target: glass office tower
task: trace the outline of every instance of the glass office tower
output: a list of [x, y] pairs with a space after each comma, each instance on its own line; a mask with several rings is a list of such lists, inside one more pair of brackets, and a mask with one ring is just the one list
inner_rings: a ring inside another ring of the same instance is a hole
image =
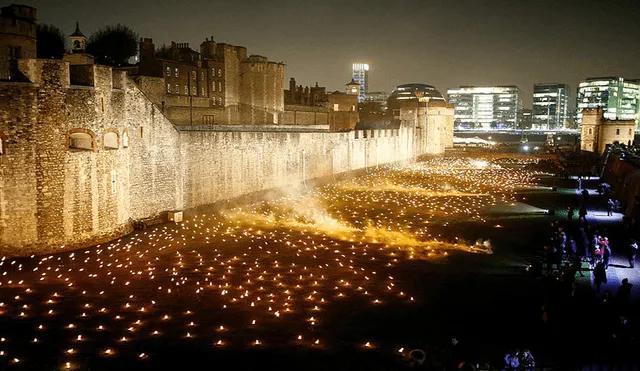
[[511, 130], [519, 128], [519, 122], [521, 117], [522, 105], [521, 90], [516, 86], [512, 85], [508, 86], [483, 87], [467, 86], [462, 86], [457, 89], [448, 89], [448, 102], [454, 105], [455, 112], [454, 115], [455, 129], [460, 130]]
[[352, 66], [353, 76], [353, 80], [359, 84], [360, 88], [359, 96], [358, 97], [358, 101], [361, 102], [365, 100], [366, 95], [368, 91], [368, 82], [369, 78], [368, 74], [369, 70], [369, 64], [363, 63], [354, 63]]
[[602, 108], [604, 112], [604, 117], [608, 119], [617, 120], [636, 120], [636, 131], [639, 131], [638, 124], [640, 89], [640, 81], [636, 80], [626, 80], [620, 77], [600, 77], [598, 78], [588, 78], [580, 83], [577, 90], [576, 107], [576, 112], [577, 122], [581, 124], [582, 114], [582, 110], [587, 109]]
[[568, 118], [569, 92], [569, 88], [567, 84], [547, 83], [534, 84], [533, 97], [533, 129], [540, 130], [560, 130], [564, 128], [564, 125]]

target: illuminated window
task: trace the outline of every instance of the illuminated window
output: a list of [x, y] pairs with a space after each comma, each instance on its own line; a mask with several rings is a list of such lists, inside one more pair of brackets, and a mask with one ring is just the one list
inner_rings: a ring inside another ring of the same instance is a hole
[[334, 104], [333, 106], [333, 110], [336, 111], [340, 110], [339, 109], [339, 104]]
[[87, 150], [91, 151], [94, 150], [94, 146], [95, 140], [94, 136], [85, 131], [80, 131], [81, 129], [75, 129], [79, 131], [74, 132], [73, 128], [71, 133], [68, 137], [68, 148], [75, 150]]
[[4, 155], [4, 140], [1, 136], [0, 139], [0, 155]]
[[169, 68], [167, 65], [166, 70], [166, 75], [169, 77], [171, 74], [170, 66]]
[[205, 96], [205, 89], [203, 86], [201, 89], [201, 96]]
[[221, 93], [222, 91], [222, 82], [218, 82], [218, 89]]
[[103, 148], [106, 149], [118, 149], [119, 147], [119, 141], [118, 134], [114, 132], [106, 132], [103, 136]]
[[212, 82], [212, 91], [215, 92], [216, 92], [216, 82], [214, 82], [216, 81]]
[[167, 93], [171, 93], [171, 85], [169, 84], [167, 84]]
[[222, 69], [218, 69], [218, 77], [222, 77]]
[[129, 146], [129, 138], [128, 131], [126, 128], [123, 133], [122, 138], [123, 148], [128, 148]]
[[222, 106], [222, 98], [218, 97], [217, 101], [218, 99], [218, 105]]
[[184, 88], [184, 94], [187, 95], [189, 94], [188, 86], [185, 85]]
[[195, 86], [193, 87], [192, 88], [192, 95], [197, 95], [197, 90]]
[[175, 88], [175, 93], [178, 94], [179, 94], [180, 90], [179, 92], [179, 87], [176, 83]]
[[175, 68], [175, 77], [179, 77], [179, 69], [177, 68]]
[[201, 71], [201, 80], [204, 80], [205, 78], [205, 76], [204, 71]]

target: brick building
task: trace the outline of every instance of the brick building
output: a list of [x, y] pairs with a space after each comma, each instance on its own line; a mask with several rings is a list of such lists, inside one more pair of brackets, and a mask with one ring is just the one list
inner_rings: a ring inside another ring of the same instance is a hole
[[216, 42], [208, 37], [200, 46], [199, 51], [192, 50], [188, 43], [176, 43], [156, 49], [152, 39], [142, 38], [140, 42], [140, 63], [134, 68], [129, 68], [128, 72], [148, 95], [159, 99], [157, 103], [174, 123], [180, 125], [256, 124], [276, 124], [280, 113], [284, 110], [283, 82], [284, 78], [284, 64], [271, 62], [265, 57], [257, 55], [248, 55], [245, 47]]
[[326, 87], [320, 87], [317, 82], [311, 87], [308, 86], [304, 87], [301, 85], [297, 86], [295, 78], [291, 77], [289, 84], [289, 89], [284, 91], [285, 101], [285, 105], [300, 105], [318, 107], [326, 106], [328, 100], [326, 91]]

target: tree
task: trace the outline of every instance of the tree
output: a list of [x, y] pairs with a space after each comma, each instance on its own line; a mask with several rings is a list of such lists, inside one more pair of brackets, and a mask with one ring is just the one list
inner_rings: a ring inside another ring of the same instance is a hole
[[55, 25], [38, 24], [36, 33], [37, 43], [37, 58], [50, 59], [62, 59], [65, 53], [66, 47], [66, 37]]
[[87, 45], [87, 52], [92, 55], [97, 63], [112, 66], [119, 66], [126, 65], [129, 58], [133, 57], [137, 54], [138, 38], [138, 34], [130, 28], [123, 25], [119, 24], [115, 26], [107, 26], [98, 30], [90, 36]]

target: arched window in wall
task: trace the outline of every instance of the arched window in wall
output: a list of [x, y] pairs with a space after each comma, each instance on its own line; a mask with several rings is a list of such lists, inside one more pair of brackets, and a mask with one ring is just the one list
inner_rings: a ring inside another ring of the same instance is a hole
[[126, 129], [124, 129], [122, 136], [122, 140], [123, 148], [128, 148], [129, 146], [129, 137], [128, 130]]
[[[110, 149], [118, 149], [119, 147], [119, 137], [117, 132], [112, 131], [108, 131], [104, 133], [103, 138], [103, 147], [105, 150]], [[112, 130], [114, 129], [109, 129]]]
[[95, 135], [90, 131], [86, 129], [73, 129], [68, 132], [67, 138], [67, 145], [68, 149], [73, 150], [86, 150], [91, 151], [95, 150]]

